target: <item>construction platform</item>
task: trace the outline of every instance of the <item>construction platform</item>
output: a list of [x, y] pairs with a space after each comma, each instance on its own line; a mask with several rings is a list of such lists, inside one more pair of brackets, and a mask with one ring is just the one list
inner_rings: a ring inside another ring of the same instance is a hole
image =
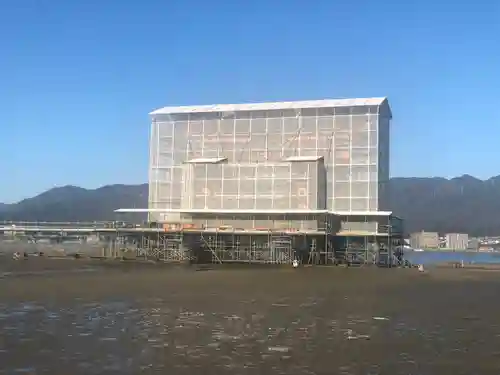
[[368, 230], [374, 218], [370, 216], [357, 215], [356, 218], [319, 212], [312, 222], [319, 223], [314, 229], [299, 220], [301, 228], [268, 228], [238, 228], [228, 225], [221, 225], [217, 227], [198, 226], [191, 222], [150, 223], [139, 225], [126, 223], [121, 221], [86, 223], [16, 222], [0, 222], [0, 250], [23, 246], [31, 251], [48, 252], [56, 249], [109, 258], [147, 259], [168, 262], [211, 263], [247, 263], [290, 264], [296, 259], [304, 264], [376, 264], [390, 266], [403, 262], [401, 250], [402, 238], [402, 230], [394, 224], [392, 215], [376, 215], [377, 226]]

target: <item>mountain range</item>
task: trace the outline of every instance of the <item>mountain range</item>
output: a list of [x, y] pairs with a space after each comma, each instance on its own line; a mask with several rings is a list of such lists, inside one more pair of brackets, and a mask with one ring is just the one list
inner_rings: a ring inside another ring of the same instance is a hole
[[[453, 232], [468, 233], [475, 236], [500, 235], [500, 175], [486, 180], [480, 180], [468, 175], [450, 179], [440, 178], [391, 178], [389, 185], [391, 210], [405, 220], [405, 229], [407, 233], [423, 230], [444, 233]], [[19, 221], [95, 221], [116, 220], [117, 218], [113, 211], [118, 208], [147, 208], [148, 184], [140, 185], [110, 185], [91, 190], [73, 186], [67, 186], [54, 188], [34, 197], [12, 204], [0, 204], [0, 220]]]

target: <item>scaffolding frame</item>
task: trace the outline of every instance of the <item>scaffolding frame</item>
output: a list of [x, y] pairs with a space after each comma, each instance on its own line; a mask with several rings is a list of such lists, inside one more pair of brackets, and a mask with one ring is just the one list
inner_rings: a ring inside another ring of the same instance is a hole
[[[117, 232], [116, 236], [107, 236], [107, 244], [103, 249], [103, 257], [112, 258], [121, 258], [132, 257], [142, 260], [152, 260], [173, 263], [191, 262], [221, 264], [225, 263], [272, 264], [292, 264], [295, 259], [307, 264], [329, 264], [334, 263], [335, 255], [331, 240], [324, 240], [333, 236], [332, 234], [318, 232], [313, 234], [302, 232], [291, 232], [280, 230], [261, 230], [249, 231], [225, 229], [207, 230], [180, 229], [166, 233], [148, 233], [134, 234]], [[306, 251], [303, 250], [303, 243], [307, 244]], [[319, 249], [318, 242], [322, 244]]]
[[172, 263], [184, 263], [192, 261], [193, 256], [190, 250], [186, 245], [182, 232], [159, 232], [153, 235], [145, 233], [140, 236], [140, 240], [136, 242], [139, 245], [134, 249], [136, 253], [136, 258], [147, 260], [153, 260]]
[[[402, 254], [398, 254], [398, 248], [403, 244], [402, 229], [396, 229], [390, 217], [380, 220], [378, 233], [366, 234], [351, 232], [339, 232], [335, 215], [325, 214], [317, 218], [318, 226], [317, 230], [308, 230], [269, 228], [265, 229], [199, 228], [178, 226], [174, 229], [166, 229], [163, 224], [151, 224], [147, 227], [118, 226], [115, 222], [106, 223], [99, 226], [79, 228], [77, 223], [68, 223], [64, 226], [66, 236], [71, 237], [76, 235], [97, 237], [99, 242], [87, 247], [84, 241], [81, 247], [83, 253], [89, 249], [102, 250], [99, 255], [106, 258], [151, 260], [172, 263], [247, 263], [270, 264], [290, 264], [295, 260], [312, 265], [345, 263], [352, 264], [382, 264], [392, 265], [403, 264]], [[3, 229], [7, 234], [6, 239], [12, 238], [13, 232], [18, 233], [20, 238], [26, 238], [28, 242], [31, 235], [43, 232], [47, 237], [56, 234], [61, 235], [59, 225], [42, 225], [22, 227], [15, 222], [14, 227], [10, 226]], [[57, 248], [64, 248], [64, 241], [57, 244]], [[44, 252], [50, 250], [50, 245], [44, 245]], [[35, 243], [31, 247], [42, 248]]]
[[363, 221], [352, 221], [359, 224], [376, 224], [376, 229], [370, 233], [357, 230], [339, 232], [336, 237], [337, 259], [341, 262], [351, 265], [374, 265], [391, 267], [394, 266], [402, 265], [403, 261], [401, 249], [403, 245], [403, 228], [401, 219], [391, 214], [386, 216], [382, 215], [377, 217], [376, 223], [373, 217], [368, 221], [366, 216]]
[[[386, 205], [385, 190], [372, 188], [377, 185], [382, 185], [389, 179], [389, 130], [392, 114], [387, 98], [354, 99], [225, 105], [190, 107], [166, 107], [151, 113], [152, 125], [150, 148], [150, 185], [149, 208], [176, 209], [204, 205], [208, 208], [217, 208], [221, 199], [221, 208], [228, 208], [237, 201], [239, 208], [247, 208], [251, 204], [258, 208], [258, 203], [283, 206], [282, 198], [272, 197], [272, 191], [286, 179], [298, 186], [300, 178], [288, 178], [281, 172], [276, 172], [278, 182], [272, 178], [256, 177], [258, 172], [250, 170], [249, 165], [276, 166], [289, 157], [323, 157], [326, 176], [325, 207], [332, 211], [374, 211], [382, 209]], [[189, 192], [190, 198], [183, 198], [183, 186], [186, 181], [184, 163], [194, 159], [222, 159], [229, 164], [242, 167], [240, 175], [232, 175], [229, 167], [208, 168], [203, 177], [202, 170], [194, 187], [205, 190]], [[163, 215], [150, 212], [151, 221], [161, 221]], [[308, 186], [308, 194], [313, 197], [317, 188]], [[256, 180], [254, 191], [247, 180]], [[293, 190], [294, 199], [304, 197]], [[292, 203], [312, 207], [309, 199], [307, 203]], [[312, 173], [309, 182], [318, 180]], [[256, 197], [257, 202], [249, 202], [251, 196]], [[219, 169], [224, 171], [219, 179]]]
[[212, 263], [256, 263], [279, 264], [291, 264], [295, 258], [292, 236], [288, 232], [268, 230], [260, 233], [247, 234], [230, 230], [230, 231], [225, 230], [206, 233], [207, 232], [200, 232], [201, 236], [206, 244], [206, 249], [212, 253]]

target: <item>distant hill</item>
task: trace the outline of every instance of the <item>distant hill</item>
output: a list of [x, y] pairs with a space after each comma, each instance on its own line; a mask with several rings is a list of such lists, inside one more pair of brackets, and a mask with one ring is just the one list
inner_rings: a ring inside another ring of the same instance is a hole
[[500, 235], [500, 176], [493, 177], [487, 180], [480, 180], [469, 175], [453, 178], [454, 179], [434, 178], [395, 178], [391, 179], [389, 188], [391, 193], [390, 204], [392, 210], [398, 215], [405, 219], [405, 227], [408, 232], [423, 230], [432, 231], [437, 231], [441, 233], [452, 232], [460, 232], [478, 236], [483, 235]]
[[20, 221], [99, 221], [116, 220], [117, 216], [113, 211], [119, 208], [143, 208], [147, 207], [148, 195], [148, 184], [140, 185], [109, 185], [94, 190], [71, 186], [67, 186], [54, 188], [34, 197], [26, 199], [14, 204], [0, 205], [0, 220]]
[[[444, 232], [464, 232], [473, 235], [500, 235], [500, 175], [483, 181], [467, 175], [451, 179], [440, 178], [392, 178], [388, 187], [391, 193], [390, 205], [395, 214], [405, 219], [405, 227], [407, 232], [422, 230]], [[147, 208], [148, 184], [141, 185], [111, 185], [92, 190], [71, 186], [60, 187], [49, 190], [37, 196], [12, 204], [0, 204], [0, 220], [25, 221], [89, 221], [114, 220], [118, 217], [112, 212], [118, 208]]]

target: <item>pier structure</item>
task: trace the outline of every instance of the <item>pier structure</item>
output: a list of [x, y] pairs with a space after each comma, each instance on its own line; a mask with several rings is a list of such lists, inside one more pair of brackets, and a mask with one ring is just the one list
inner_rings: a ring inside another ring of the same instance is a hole
[[166, 261], [173, 260], [182, 260], [176, 245], [179, 241], [179, 234], [166, 233], [163, 227], [154, 225], [138, 225], [114, 221], [85, 223], [79, 222], [0, 222], [0, 251], [12, 251], [43, 252], [48, 254], [67, 253], [73, 254], [78, 253], [89, 256], [109, 258], [124, 258], [154, 259]]
[[[7, 222], [0, 223], [0, 251], [15, 251], [42, 252], [48, 255], [69, 255], [77, 253], [94, 257], [149, 260], [184, 263], [188, 262], [203, 263], [252, 263], [287, 264], [297, 260], [304, 264], [397, 264], [388, 260], [395, 255], [403, 235], [394, 223], [400, 221], [388, 212], [373, 218], [359, 215], [354, 222], [352, 217], [348, 218], [317, 210], [314, 220], [309, 220], [309, 229], [296, 228], [300, 218], [305, 216], [303, 212], [293, 212], [286, 215], [270, 212], [250, 215], [264, 221], [265, 216], [271, 221], [266, 226], [247, 229], [223, 225], [216, 227], [196, 227], [191, 223], [150, 223], [142, 225], [133, 225], [118, 221], [93, 223]], [[217, 217], [226, 222], [234, 220], [234, 213], [220, 212]], [[374, 222], [378, 223], [371, 232], [360, 228]]]
[[372, 213], [345, 216], [333, 214], [325, 210], [303, 212], [297, 211], [289, 211], [285, 214], [269, 210], [244, 214], [224, 211], [189, 213], [182, 215], [184, 221], [180, 223], [169, 223], [157, 224], [163, 226], [167, 237], [174, 236], [183, 242], [187, 240], [189, 253], [196, 254], [193, 259], [197, 261], [219, 263], [242, 262], [251, 263], [271, 263], [275, 264], [292, 263], [295, 258], [304, 264], [372, 264], [395, 265], [402, 261], [400, 251], [403, 239], [403, 231], [401, 220], [390, 212], [379, 212], [376, 216]]

